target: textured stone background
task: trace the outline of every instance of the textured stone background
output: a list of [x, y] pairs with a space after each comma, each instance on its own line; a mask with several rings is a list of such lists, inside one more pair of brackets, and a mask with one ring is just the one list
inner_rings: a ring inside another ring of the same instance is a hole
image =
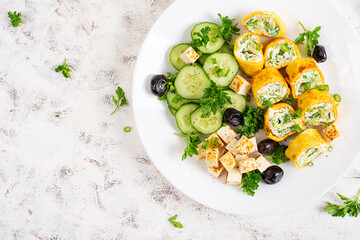
[[[0, 7], [0, 239], [229, 239], [233, 238], [242, 239], [359, 239], [360, 233], [359, 218], [333, 218], [320, 209], [326, 201], [337, 201], [335, 191], [351, 196], [355, 194], [360, 185], [360, 162], [328, 193], [308, 206], [286, 214], [264, 217], [244, 217], [225, 214], [206, 208], [186, 197], [167, 182], [157, 170], [146, 155], [136, 131], [131, 108], [131, 88], [133, 71], [139, 49], [146, 35], [157, 18], [173, 0], [62, 0], [52, 1], [30, 0], [2, 0]], [[332, 0], [360, 33], [360, 3], [356, 0]], [[118, 84], [124, 89], [130, 104], [122, 108], [113, 116], [108, 115], [114, 108], [110, 98]], [[8, 10], [22, 11], [25, 24], [17, 28], [11, 27], [7, 15]], [[72, 79], [66, 79], [53, 69], [66, 58], [72, 70]], [[179, 219], [185, 226], [180, 230], [175, 228], [166, 220], [175, 213], [179, 213]], [[128, 125], [134, 128], [130, 133], [124, 133], [123, 128]]]

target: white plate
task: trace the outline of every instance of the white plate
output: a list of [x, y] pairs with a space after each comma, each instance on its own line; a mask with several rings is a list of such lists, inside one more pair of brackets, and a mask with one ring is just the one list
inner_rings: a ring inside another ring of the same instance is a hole
[[[144, 42], [139, 54], [133, 80], [133, 106], [136, 123], [141, 139], [149, 155], [156, 166], [165, 177], [177, 188], [192, 199], [204, 205], [223, 212], [245, 215], [268, 215], [288, 211], [302, 206], [319, 197], [330, 189], [350, 168], [352, 163], [358, 158], [360, 146], [359, 138], [360, 134], [358, 122], [360, 118], [360, 79], [356, 79], [360, 62], [359, 56], [360, 42], [356, 33], [352, 27], [340, 13], [331, 4], [326, 1], [305, 0], [298, 3], [286, 0], [273, 1], [263, 0], [242, 1], [234, 0], [213, 1], [209, 0], [181, 0], [173, 3], [159, 18], [153, 26]], [[182, 162], [181, 158], [185, 145], [184, 140], [172, 134], [178, 131], [175, 120], [168, 109], [166, 102], [161, 102], [149, 91], [150, 79], [154, 74], [170, 72], [175, 72], [169, 61], [169, 53], [172, 47], [179, 43], [191, 41], [190, 32], [195, 24], [204, 21], [220, 23], [216, 13], [239, 20], [252, 11], [265, 10], [275, 11], [285, 22], [288, 30], [287, 38], [294, 40], [302, 30], [297, 22], [301, 21], [306, 27], [313, 29], [318, 25], [322, 26], [320, 42], [325, 46], [328, 54], [328, 61], [319, 65], [324, 74], [326, 83], [330, 85], [330, 92], [340, 94], [342, 98], [340, 107], [338, 123], [342, 128], [346, 139], [335, 146], [333, 151], [322, 155], [314, 161], [314, 166], [297, 170], [290, 161], [281, 165], [285, 173], [283, 180], [275, 185], [267, 185], [262, 182], [254, 197], [245, 195], [239, 187], [228, 186], [224, 184], [224, 177], [220, 179], [214, 179], [207, 173], [205, 162], [189, 158]]]

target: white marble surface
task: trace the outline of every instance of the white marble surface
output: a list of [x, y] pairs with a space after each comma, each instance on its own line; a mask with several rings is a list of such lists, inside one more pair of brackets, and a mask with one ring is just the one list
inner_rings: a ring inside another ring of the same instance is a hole
[[[131, 89], [133, 70], [142, 41], [154, 22], [173, 0], [62, 0], [52, 1], [30, 0], [2, 0], [0, 6], [0, 201], [0, 239], [229, 239], [233, 238], [242, 239], [359, 239], [360, 233], [359, 218], [333, 218], [321, 209], [327, 201], [337, 201], [336, 191], [352, 197], [360, 187], [360, 160], [356, 162], [353, 169], [328, 193], [308, 206], [286, 214], [264, 217], [244, 217], [225, 214], [206, 208], [186, 197], [167, 182], [156, 169], [147, 156], [136, 131], [131, 108]], [[358, 0], [332, 0], [360, 33], [360, 4]], [[113, 116], [108, 115], [113, 111], [111, 96], [118, 84], [124, 89], [130, 104], [122, 108]], [[7, 15], [8, 10], [22, 11], [24, 24], [17, 28], [11, 27]], [[53, 69], [66, 58], [72, 70], [72, 79], [66, 79]], [[181, 230], [174, 228], [166, 219], [177, 213], [184, 226]], [[129, 125], [134, 129], [129, 133], [124, 133], [123, 128]]]

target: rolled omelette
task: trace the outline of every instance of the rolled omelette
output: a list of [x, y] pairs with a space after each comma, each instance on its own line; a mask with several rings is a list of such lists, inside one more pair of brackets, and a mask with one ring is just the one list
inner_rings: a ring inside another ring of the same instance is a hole
[[295, 125], [299, 126], [303, 130], [306, 128], [302, 122], [301, 118], [295, 118], [294, 115], [295, 111], [289, 104], [283, 103], [278, 103], [267, 109], [267, 110], [264, 116], [264, 129], [268, 137], [273, 140], [278, 142], [283, 140], [289, 136], [297, 132]]
[[265, 63], [265, 67], [269, 66], [272, 67], [279, 69], [283, 67], [286, 67], [289, 63], [297, 58], [300, 58], [301, 56], [300, 52], [296, 45], [290, 40], [285, 38], [277, 38], [272, 41], [266, 46], [264, 54]]
[[287, 31], [286, 28], [285, 24], [282, 20], [275, 12], [267, 11], [255, 11], [257, 12], [252, 12], [252, 13], [243, 18], [241, 22], [245, 29], [246, 29], [251, 32], [264, 36], [273, 37], [278, 37], [285, 36]]
[[259, 71], [263, 68], [264, 63], [263, 54], [262, 50], [263, 46], [260, 40], [260, 36], [258, 34], [247, 32], [239, 37], [235, 42], [234, 49], [234, 55], [238, 62], [241, 69], [246, 75], [251, 76], [255, 75]]
[[286, 151], [285, 150], [285, 155], [290, 159], [291, 159], [294, 164], [297, 168], [301, 168], [306, 166], [306, 165], [328, 149], [328, 144], [324, 138], [321, 135], [317, 129], [307, 129], [301, 133], [295, 138], [291, 141]]
[[317, 86], [324, 85], [324, 79], [323, 75], [321, 71], [318, 67], [316, 61], [312, 58], [298, 58], [289, 63], [289, 64], [286, 68], [286, 72], [288, 76], [287, 79], [291, 89], [293, 97], [296, 99], [306, 91], [306, 88], [308, 88], [307, 90], [315, 88]]
[[287, 83], [281, 73], [275, 68], [271, 67], [268, 67], [263, 69], [253, 76], [251, 83], [252, 83], [252, 90], [254, 97], [256, 103], [259, 107], [264, 108], [268, 107], [268, 104], [274, 104], [286, 98], [290, 94], [290, 90]]
[[313, 89], [306, 92], [299, 97], [298, 102], [298, 106], [301, 110], [301, 118], [304, 123], [308, 126], [312, 126], [327, 125], [334, 122], [338, 116], [337, 110], [338, 104], [332, 96], [328, 92], [324, 91], [320, 91], [316, 89]]

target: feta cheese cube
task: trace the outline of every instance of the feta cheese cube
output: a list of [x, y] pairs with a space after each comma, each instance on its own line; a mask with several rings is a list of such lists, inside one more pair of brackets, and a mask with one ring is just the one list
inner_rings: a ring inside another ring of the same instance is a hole
[[254, 146], [253, 142], [249, 140], [246, 136], [242, 136], [238, 141], [237, 145], [237, 149], [241, 154], [246, 155], [247, 155], [253, 151], [254, 147]]
[[220, 153], [218, 148], [207, 148], [206, 151], [206, 161], [208, 165], [208, 166], [213, 167], [219, 167], [219, 157]]
[[241, 161], [249, 158], [249, 156], [247, 155], [236, 154], [235, 157], [236, 162], [239, 163], [239, 161]]
[[240, 186], [242, 181], [242, 174], [241, 174], [239, 169], [238, 168], [234, 168], [227, 172], [226, 183], [227, 185]]
[[257, 146], [256, 137], [254, 136], [247, 139], [252, 142], [254, 146], [250, 151], [250, 153], [255, 152], [259, 151], [258, 150]]
[[[210, 143], [213, 142], [217, 143], [219, 144], [218, 148], [220, 148], [224, 146], [224, 143], [223, 142], [219, 137], [217, 133], [213, 133], [213, 134], [209, 136], [209, 137], [204, 140], [208, 142], [209, 142], [208, 148], [209, 146], [210, 148], [213, 147]], [[216, 138], [218, 140], [215, 140]], [[213, 138], [214, 140], [212, 140]]]
[[270, 162], [261, 155], [260, 155], [254, 159], [256, 160], [256, 161], [258, 165], [258, 168], [260, 172], [264, 172], [267, 168], [271, 166]]
[[246, 95], [251, 88], [251, 84], [245, 79], [242, 77], [238, 75], [236, 75], [232, 82], [231, 81], [230, 87], [232, 90], [239, 94], [246, 96]]
[[239, 162], [239, 169], [241, 173], [241, 174], [249, 172], [257, 169], [258, 167], [258, 165], [255, 159], [253, 158], [247, 158], [247, 159], [240, 161]]
[[208, 166], [208, 173], [214, 177], [216, 178], [220, 178], [219, 177], [221, 174], [224, 168], [220, 163], [220, 166], [218, 167], [212, 167]]
[[198, 143], [198, 153], [197, 157], [199, 160], [205, 157], [206, 155], [206, 150], [203, 148], [202, 147], [203, 142], [202, 141], [199, 145]]
[[337, 124], [330, 124], [330, 125], [326, 127], [323, 131], [323, 132], [325, 136], [327, 141], [333, 143], [333, 144], [338, 142], [344, 139], [344, 137], [341, 132]]
[[193, 63], [199, 58], [199, 56], [195, 50], [191, 47], [190, 47], [187, 49], [179, 56], [181, 60], [183, 60], [186, 64]]
[[231, 140], [229, 144], [226, 145], [225, 149], [232, 153], [234, 155], [236, 155], [238, 153], [237, 146], [238, 140], [235, 138]]
[[227, 144], [229, 144], [237, 135], [231, 128], [231, 127], [227, 125], [221, 128], [217, 131], [217, 135]]
[[228, 152], [222, 156], [219, 160], [226, 170], [229, 171], [235, 167], [236, 163], [236, 161], [233, 155], [229, 152]]

